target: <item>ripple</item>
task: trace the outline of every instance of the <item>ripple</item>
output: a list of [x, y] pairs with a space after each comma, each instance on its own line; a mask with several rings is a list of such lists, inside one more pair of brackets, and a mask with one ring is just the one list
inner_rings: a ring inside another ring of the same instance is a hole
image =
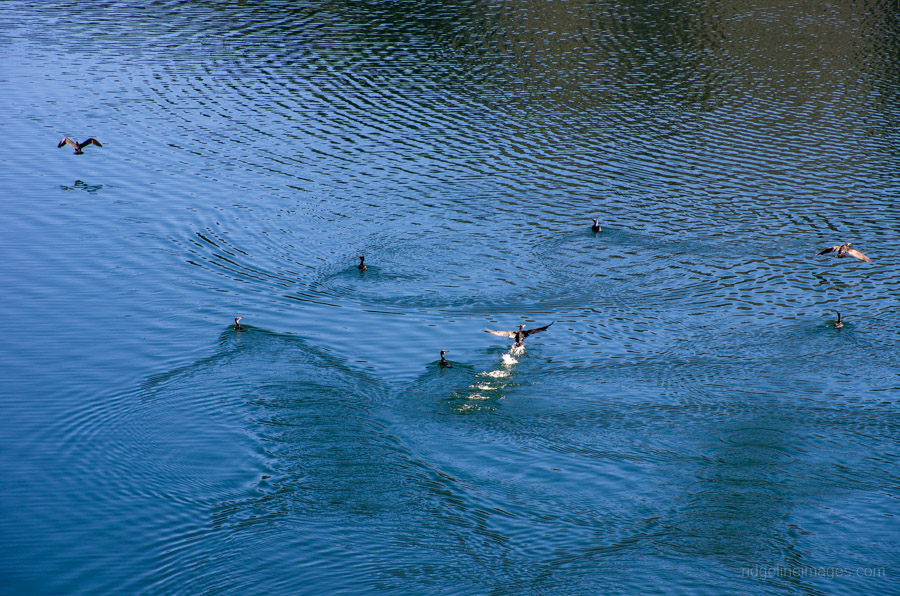
[[[10, 1], [2, 37], [7, 52], [0, 101], [22, 116], [5, 122], [11, 160], [0, 174], [7, 192], [0, 252], [7, 267], [6, 401], [4, 535], [16, 538], [3, 571], [17, 592], [191, 591], [438, 592], [465, 585], [478, 592], [759, 592], [760, 584], [734, 571], [750, 562], [826, 561], [839, 541], [846, 561], [890, 559], [897, 551], [881, 528], [896, 486], [896, 272], [897, 22], [884, 1], [855, 11], [840, 2], [806, 14], [790, 6], [728, 7], [581, 3], [336, 3], [215, 5], [177, 0], [107, 4]], [[524, 353], [513, 354], [480, 330], [520, 322], [557, 323]], [[78, 158], [54, 148], [61, 134], [97, 135], [105, 147]], [[815, 256], [822, 246], [854, 241], [876, 260], [870, 264]], [[803, 580], [783, 587], [809, 592], [843, 588]], [[222, 327], [240, 312], [249, 324], [240, 335]], [[452, 348], [454, 368], [437, 368], [434, 355]], [[841, 331], [830, 326], [838, 310], [848, 319]], [[602, 234], [589, 232], [590, 216], [601, 217]], [[366, 254], [369, 272], [355, 270], [357, 254]]]

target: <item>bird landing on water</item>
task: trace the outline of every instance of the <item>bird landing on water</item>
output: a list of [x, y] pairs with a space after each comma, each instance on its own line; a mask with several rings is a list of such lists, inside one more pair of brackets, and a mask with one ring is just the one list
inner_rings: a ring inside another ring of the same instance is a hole
[[521, 324], [518, 330], [514, 331], [502, 331], [487, 329], [484, 331], [502, 337], [507, 337], [515, 339], [513, 346], [515, 348], [519, 348], [523, 347], [525, 338], [536, 333], [542, 332], [549, 328], [554, 323], [551, 323], [545, 326], [528, 330], [525, 330], [525, 325]]
[[825, 249], [816, 254], [823, 255], [834, 252], [837, 258], [842, 258], [846, 256], [851, 256], [866, 262], [872, 262], [872, 259], [868, 257], [858, 250], [851, 247], [851, 242], [833, 246]]

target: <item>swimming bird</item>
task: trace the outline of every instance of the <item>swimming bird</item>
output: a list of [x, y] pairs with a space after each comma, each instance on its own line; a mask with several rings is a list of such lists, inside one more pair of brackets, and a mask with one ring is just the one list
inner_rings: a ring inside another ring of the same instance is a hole
[[357, 268], [361, 271], [366, 271], [367, 267], [364, 262], [365, 258], [364, 256], [359, 256], [360, 262]]
[[601, 227], [599, 223], [598, 219], [592, 218], [593, 224], [591, 228], [592, 232], [600, 232], [602, 228]]
[[839, 329], [843, 327], [844, 326], [842, 320], [841, 314], [839, 311], [837, 314], [837, 320], [834, 324], [834, 328]]
[[239, 322], [244, 317], [240, 317], [240, 316], [235, 318], [235, 330], [238, 331], [243, 331], [246, 329], [240, 325]]
[[849, 255], [866, 262], [872, 262], [872, 259], [868, 257], [858, 250], [851, 248], [851, 243], [848, 242], [840, 245], [836, 245], [825, 249], [816, 254], [821, 255], [833, 252], [836, 252], [839, 259]]
[[60, 148], [64, 145], [67, 144], [75, 148], [74, 154], [83, 154], [83, 148], [91, 144], [97, 145], [98, 147], [102, 147], [102, 144], [94, 138], [89, 138], [83, 142], [79, 143], [76, 141], [68, 137], [64, 137], [58, 144], [58, 148]]
[[528, 330], [524, 330], [525, 325], [522, 323], [517, 331], [502, 331], [487, 329], [485, 329], [485, 332], [504, 337], [514, 338], [515, 340], [514, 347], [520, 347], [524, 344], [524, 339], [530, 335], [544, 331], [554, 323], [551, 323], [545, 326]]
[[450, 363], [445, 359], [444, 354], [448, 353], [448, 351], [446, 350], [441, 350], [440, 354], [441, 358], [440, 362], [440, 366], [448, 368], [452, 367]]

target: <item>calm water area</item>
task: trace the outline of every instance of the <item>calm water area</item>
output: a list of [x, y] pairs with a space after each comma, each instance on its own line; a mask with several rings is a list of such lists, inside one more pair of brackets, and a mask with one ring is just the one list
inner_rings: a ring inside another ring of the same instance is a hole
[[[671, 0], [589, 1], [40, 1], [1, 0], [0, 37], [2, 342], [0, 348], [0, 594], [900, 594], [900, 8], [896, 1]], [[550, 325], [513, 351], [512, 340], [483, 332]], [[850, 241], [872, 261], [817, 252]], [[65, 136], [101, 141], [78, 155], [58, 142]]]

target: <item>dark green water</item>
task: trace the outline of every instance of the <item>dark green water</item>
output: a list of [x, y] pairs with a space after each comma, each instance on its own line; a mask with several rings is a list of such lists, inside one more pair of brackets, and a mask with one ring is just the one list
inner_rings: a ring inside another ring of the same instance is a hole
[[[900, 11], [893, 2], [227, 2], [24, 2], [0, 1], [0, 71], [2, 320], [0, 418], [0, 592], [7, 594], [151, 593], [552, 594], [900, 594], [898, 438], [900, 434], [900, 206]], [[482, 331], [551, 323], [513, 356], [509, 341]], [[815, 255], [824, 247], [850, 241], [874, 262]], [[79, 155], [55, 146], [64, 135], [101, 140]], [[454, 366], [436, 367], [442, 348]]]

